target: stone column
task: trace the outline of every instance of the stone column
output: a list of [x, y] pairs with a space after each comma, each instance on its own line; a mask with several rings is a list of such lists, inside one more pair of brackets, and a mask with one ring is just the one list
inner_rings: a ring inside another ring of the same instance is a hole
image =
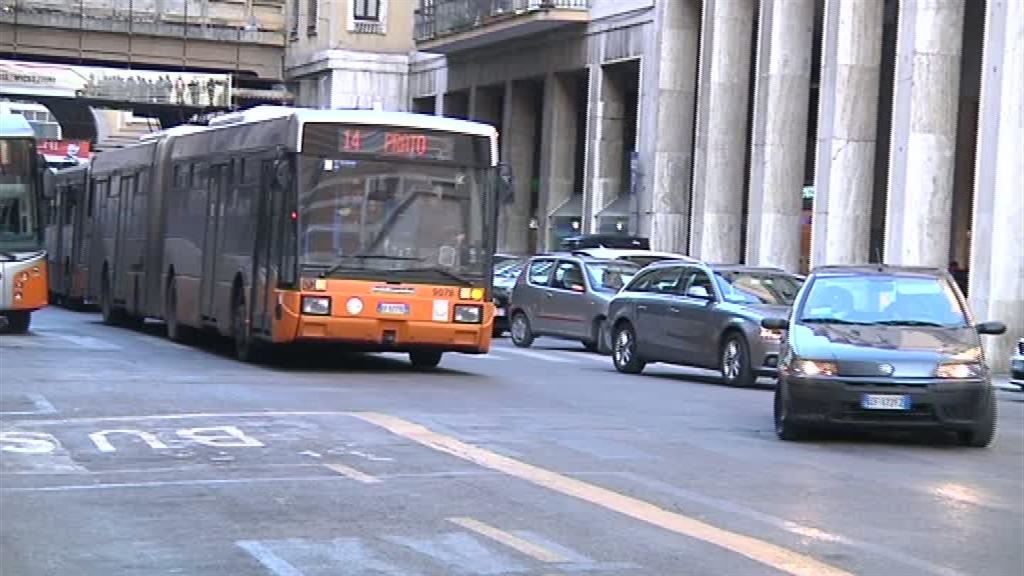
[[577, 155], [577, 133], [579, 129], [577, 117], [577, 88], [580, 80], [575, 76], [550, 73], [545, 77], [544, 112], [541, 143], [540, 182], [538, 228], [541, 232], [538, 249], [549, 250], [556, 248], [552, 245], [549, 216], [572, 196], [574, 189], [575, 168]]
[[641, 126], [638, 137], [642, 160], [641, 169], [643, 186], [652, 192], [648, 195], [641, 190], [638, 195], [650, 203], [650, 238], [653, 249], [682, 253], [688, 250], [690, 199], [690, 183], [693, 169], [694, 107], [696, 96], [696, 76], [700, 31], [701, 0], [674, 0], [657, 3], [657, 31], [647, 53], [653, 56], [644, 57], [641, 94]]
[[735, 263], [740, 261], [747, 136], [748, 97], [754, 8], [753, 0], [705, 0], [703, 13], [697, 101], [696, 134], [692, 188], [692, 208], [690, 254], [711, 262]]
[[760, 10], [756, 67], [757, 71], [754, 104], [748, 208], [747, 263], [762, 266], [776, 266], [795, 273], [799, 270], [801, 254], [802, 191], [805, 179], [805, 169], [811, 63], [815, 4], [814, 0], [761, 0]]
[[997, 372], [1007, 372], [1009, 354], [1019, 338], [1024, 335], [1024, 259], [1019, 251], [1024, 244], [1024, 115], [1020, 98], [1024, 91], [1024, 4], [1018, 0], [988, 0], [986, 7], [984, 48], [973, 218], [969, 287], [971, 305], [977, 320], [997, 320], [1006, 323], [1008, 330], [1004, 336], [984, 336], [987, 359]]
[[592, 217], [592, 231], [599, 232], [598, 214], [616, 199], [622, 191], [625, 174], [623, 170], [624, 157], [625, 109], [625, 94], [613, 68], [605, 66], [601, 75], [600, 101], [597, 111], [597, 120], [599, 127], [597, 138], [594, 142], [594, 149], [599, 158], [593, 194], [589, 212]]
[[585, 140], [586, 146], [585, 155], [582, 226], [579, 232], [584, 233], [590, 233], [594, 231], [594, 223], [595, 207], [599, 202], [598, 198], [601, 193], [600, 181], [601, 167], [600, 145], [601, 135], [601, 93], [604, 71], [599, 64], [590, 64], [587, 70], [587, 98], [586, 131]]
[[868, 263], [869, 256], [876, 147], [876, 139], [884, 9], [884, 3], [879, 0], [826, 0], [823, 31], [816, 154], [814, 208], [812, 226], [811, 266]]
[[956, 128], [959, 99], [964, 0], [901, 0], [897, 46], [884, 259], [887, 264], [947, 266], [951, 239], [953, 182], [956, 146]]
[[505, 136], [501, 141], [501, 157], [510, 165], [513, 175], [514, 201], [501, 209], [500, 218], [504, 224], [499, 227], [499, 251], [520, 254], [527, 253], [529, 246], [530, 188], [533, 177], [533, 155], [535, 143], [535, 116], [538, 112], [529, 86], [520, 86], [519, 83], [510, 81], [505, 84], [503, 127]]

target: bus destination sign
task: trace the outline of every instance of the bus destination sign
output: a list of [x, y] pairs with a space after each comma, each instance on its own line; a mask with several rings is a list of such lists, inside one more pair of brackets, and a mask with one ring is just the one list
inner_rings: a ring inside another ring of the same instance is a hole
[[411, 159], [449, 161], [454, 160], [455, 140], [452, 135], [392, 130], [386, 128], [364, 127], [346, 127], [341, 129], [339, 141], [339, 151], [346, 154], [362, 154], [386, 157], [397, 157]]

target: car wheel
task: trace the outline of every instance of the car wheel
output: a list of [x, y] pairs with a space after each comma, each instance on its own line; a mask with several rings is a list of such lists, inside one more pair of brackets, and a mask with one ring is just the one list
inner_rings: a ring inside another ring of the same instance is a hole
[[724, 382], [731, 386], [751, 386], [755, 380], [751, 365], [749, 350], [746, 340], [737, 333], [732, 333], [726, 337], [722, 345], [720, 353], [720, 371]]
[[997, 414], [996, 402], [993, 392], [989, 391], [986, 403], [985, 413], [978, 421], [972, 429], [959, 431], [957, 434], [959, 443], [965, 446], [980, 448], [988, 447], [994, 438], [996, 430]]
[[635, 331], [631, 324], [625, 323], [617, 327], [614, 334], [612, 349], [613, 362], [616, 369], [620, 372], [630, 374], [639, 374], [644, 368], [646, 363], [641, 359], [638, 353], [636, 337]]
[[526, 348], [530, 347], [535, 339], [531, 329], [529, 321], [525, 313], [521, 312], [516, 312], [512, 319], [510, 332], [512, 341], [517, 347]]
[[774, 394], [774, 422], [775, 432], [778, 438], [785, 441], [797, 441], [806, 438], [806, 431], [804, 428], [787, 421], [786, 415], [787, 409], [780, 385], [777, 385]]

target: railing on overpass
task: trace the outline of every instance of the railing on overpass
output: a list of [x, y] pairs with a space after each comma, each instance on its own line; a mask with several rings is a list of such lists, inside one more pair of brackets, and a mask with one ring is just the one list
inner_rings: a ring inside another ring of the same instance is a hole
[[262, 12], [258, 14], [244, 2], [219, 2], [207, 0], [0, 0], [0, 22], [7, 24], [112, 33], [183, 37], [198, 39], [264, 44], [283, 44], [285, 0], [259, 0]]
[[587, 11], [590, 7], [590, 0], [420, 0], [415, 13], [415, 41], [423, 42], [494, 24], [500, 21], [543, 10], [560, 9]]

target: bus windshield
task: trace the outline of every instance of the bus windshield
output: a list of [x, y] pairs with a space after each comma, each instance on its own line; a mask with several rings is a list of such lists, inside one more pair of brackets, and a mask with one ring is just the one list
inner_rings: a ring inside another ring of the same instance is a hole
[[441, 282], [461, 277], [478, 280], [488, 275], [485, 196], [489, 189], [490, 168], [454, 164], [420, 163], [305, 155], [299, 156], [299, 256], [303, 267], [335, 268], [340, 271], [365, 273], [386, 272], [388, 278], [402, 277], [407, 273], [435, 272]]
[[0, 139], [0, 247], [11, 248], [22, 246], [26, 248], [36, 247], [37, 242], [37, 215], [35, 203], [34, 141], [27, 139]]

